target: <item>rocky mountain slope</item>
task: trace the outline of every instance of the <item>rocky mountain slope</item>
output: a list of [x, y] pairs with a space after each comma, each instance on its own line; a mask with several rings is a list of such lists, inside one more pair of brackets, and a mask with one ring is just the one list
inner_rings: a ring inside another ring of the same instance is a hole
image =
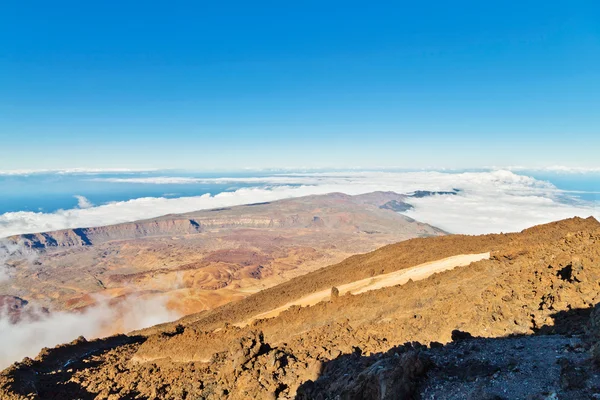
[[395, 211], [410, 208], [405, 196], [390, 192], [376, 192], [357, 196], [337, 193], [219, 209], [200, 211], [102, 227], [83, 228], [14, 236], [7, 239], [34, 250], [37, 257], [34, 262], [16, 263], [9, 268], [10, 280], [0, 282], [0, 294], [27, 300], [23, 308], [46, 307], [52, 312], [63, 310], [84, 310], [101, 302], [122, 303], [131, 298], [149, 300], [158, 299], [179, 316], [213, 308], [283, 282], [326, 265], [340, 261], [353, 254], [370, 251], [383, 245], [415, 237], [443, 235], [441, 230], [409, 219]]
[[[600, 225], [596, 220], [575, 218], [529, 229], [520, 233], [479, 236], [454, 235], [410, 240], [384, 247], [313, 272], [213, 310], [186, 317], [180, 321], [129, 334], [93, 341], [80, 338], [72, 343], [43, 351], [38, 357], [15, 364], [0, 374], [0, 396], [9, 399], [40, 398], [107, 398], [156, 399], [219, 398], [380, 399], [415, 398], [492, 399], [597, 398], [600, 394], [600, 381], [596, 365], [599, 343], [600, 311], [591, 312], [600, 299]], [[429, 265], [446, 257], [489, 253], [489, 257], [401, 284], [341, 295], [338, 288], [359, 280]], [[293, 306], [271, 318], [253, 320], [252, 317], [324, 289], [330, 289], [330, 297], [310, 307]]]

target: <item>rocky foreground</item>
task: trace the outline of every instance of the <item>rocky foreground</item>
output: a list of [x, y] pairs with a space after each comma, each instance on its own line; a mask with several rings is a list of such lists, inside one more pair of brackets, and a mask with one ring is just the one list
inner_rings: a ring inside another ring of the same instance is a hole
[[[576, 218], [525, 230], [521, 233], [479, 236], [448, 236], [404, 241], [311, 273], [233, 303], [154, 328], [95, 341], [78, 340], [56, 348], [44, 350], [36, 359], [25, 359], [0, 373], [0, 397], [8, 399], [105, 399], [214, 399], [225, 398], [372, 399], [435, 398], [464, 399], [583, 399], [600, 397], [600, 374], [596, 363], [600, 360], [600, 307], [593, 308], [600, 300], [600, 225], [596, 220]], [[427, 279], [357, 294], [338, 295], [337, 286], [450, 256], [491, 252], [491, 258], [433, 275]], [[331, 297], [311, 307], [293, 307], [273, 318], [243, 324], [248, 318], [329, 286]]]

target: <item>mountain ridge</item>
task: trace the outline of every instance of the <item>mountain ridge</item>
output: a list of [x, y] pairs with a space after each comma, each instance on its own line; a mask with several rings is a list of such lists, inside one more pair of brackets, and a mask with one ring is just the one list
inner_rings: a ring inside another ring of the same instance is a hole
[[[106, 243], [115, 240], [126, 240], [153, 237], [197, 234], [208, 230], [222, 228], [268, 228], [277, 227], [282, 228], [309, 227], [315, 224], [314, 216], [298, 215], [293, 213], [301, 211], [302, 207], [298, 206], [301, 202], [309, 202], [316, 199], [326, 199], [331, 205], [336, 203], [354, 204], [384, 211], [405, 211], [413, 207], [403, 201], [409, 197], [392, 192], [374, 192], [353, 196], [335, 192], [325, 195], [315, 195], [275, 201], [196, 211], [178, 214], [168, 214], [154, 218], [103, 226], [74, 228], [9, 236], [8, 240], [14, 243], [20, 243], [29, 248], [44, 249], [55, 247], [72, 247]], [[269, 210], [278, 206], [283, 207], [289, 206], [290, 210], [284, 213], [278, 212], [269, 214]], [[397, 219], [408, 218], [399, 214], [395, 214]]]

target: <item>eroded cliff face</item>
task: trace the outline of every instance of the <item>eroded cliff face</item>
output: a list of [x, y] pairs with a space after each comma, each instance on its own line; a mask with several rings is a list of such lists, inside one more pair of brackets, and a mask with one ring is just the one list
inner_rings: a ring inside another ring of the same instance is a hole
[[240, 216], [204, 218], [200, 217], [195, 219], [177, 218], [153, 220], [99, 227], [70, 229], [41, 233], [28, 234], [13, 236], [9, 238], [13, 242], [22, 244], [29, 248], [36, 249], [50, 249], [54, 247], [72, 247], [97, 245], [112, 241], [119, 241], [154, 237], [191, 235], [214, 229], [259, 228], [282, 228], [307, 227], [313, 224], [315, 217], [302, 217], [298, 215], [278, 217], [262, 217]]
[[157, 236], [163, 236], [170, 235], [174, 236], [198, 233], [202, 231], [198, 223], [193, 220], [173, 218], [175, 219], [157, 221], [155, 220], [136, 223], [129, 223], [102, 227], [70, 229], [41, 233], [27, 234], [9, 237], [9, 239], [16, 243], [20, 243], [29, 248], [40, 250], [58, 247], [72, 247], [98, 245], [106, 242], [118, 240], [126, 240]]

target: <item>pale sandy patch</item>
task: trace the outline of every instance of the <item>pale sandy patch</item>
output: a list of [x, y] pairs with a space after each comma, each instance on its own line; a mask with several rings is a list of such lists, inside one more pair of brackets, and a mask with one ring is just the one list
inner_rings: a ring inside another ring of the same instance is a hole
[[[437, 273], [468, 265], [474, 262], [490, 258], [490, 252], [476, 254], [466, 254], [454, 256], [422, 264], [390, 273], [376, 276], [364, 279], [338, 286], [339, 294], [342, 295], [349, 293], [354, 295], [391, 286], [402, 285], [411, 280], [415, 281], [425, 279], [434, 274]], [[245, 321], [239, 323], [234, 325], [241, 327], [245, 326], [256, 320], [276, 317], [282, 312], [293, 306], [312, 306], [322, 301], [329, 301], [332, 289], [326, 289], [300, 298], [274, 309], [257, 315]]]

